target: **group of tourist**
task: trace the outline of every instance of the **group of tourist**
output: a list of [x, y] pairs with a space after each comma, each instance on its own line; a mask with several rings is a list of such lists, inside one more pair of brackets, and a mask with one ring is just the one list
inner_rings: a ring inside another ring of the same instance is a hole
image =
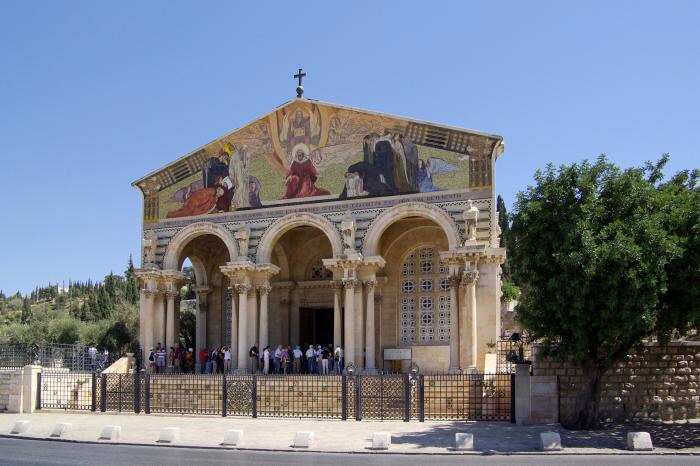
[[309, 344], [294, 347], [278, 344], [274, 350], [271, 346], [265, 347], [260, 355], [256, 344], [248, 351], [253, 363], [253, 372], [261, 372], [265, 374], [312, 374], [327, 375], [333, 373], [342, 374], [343, 368], [343, 351], [339, 345], [334, 351], [332, 345], [325, 346]]
[[[321, 375], [334, 374], [342, 374], [344, 365], [343, 351], [339, 345], [334, 350], [331, 344], [325, 346], [309, 344], [294, 347], [278, 344], [274, 349], [269, 345], [260, 352], [256, 344], [250, 348], [248, 355], [252, 361], [252, 372], [266, 374], [316, 374]], [[155, 348], [149, 348], [148, 366], [151, 373], [196, 373], [194, 348], [184, 348], [181, 344], [176, 347], [167, 348], [158, 343]], [[232, 353], [230, 348], [226, 346], [215, 348], [201, 348], [198, 354], [199, 374], [219, 374], [230, 373], [232, 369]]]
[[89, 344], [87, 351], [89, 366], [90, 371], [103, 370], [108, 366], [109, 358], [109, 352], [107, 348], [104, 348], [103, 351], [99, 351], [94, 344]]

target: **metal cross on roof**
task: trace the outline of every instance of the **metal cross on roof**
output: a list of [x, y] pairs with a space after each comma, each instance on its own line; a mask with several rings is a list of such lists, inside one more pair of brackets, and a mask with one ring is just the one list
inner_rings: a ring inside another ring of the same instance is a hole
[[302, 85], [302, 78], [306, 76], [306, 73], [302, 72], [303, 71], [300, 67], [298, 73], [293, 76], [294, 78], [298, 79], [298, 85], [296, 89], [297, 94], [297, 98], [301, 98], [303, 93], [304, 89]]

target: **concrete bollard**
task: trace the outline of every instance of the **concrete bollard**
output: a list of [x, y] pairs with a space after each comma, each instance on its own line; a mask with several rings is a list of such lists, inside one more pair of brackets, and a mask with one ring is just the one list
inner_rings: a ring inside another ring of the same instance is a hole
[[455, 450], [464, 451], [470, 451], [474, 450], [474, 438], [473, 434], [469, 433], [455, 433]]
[[179, 428], [175, 427], [168, 427], [166, 428], [162, 428], [160, 431], [159, 437], [157, 441], [159, 443], [173, 443], [177, 441], [179, 433]]
[[627, 447], [629, 450], [642, 451], [648, 451], [653, 450], [653, 446], [651, 437], [649, 432], [627, 432]]
[[227, 430], [224, 434], [224, 439], [221, 445], [231, 445], [235, 446], [241, 443], [243, 439], [243, 430]]
[[120, 439], [121, 431], [121, 426], [111, 425], [104, 426], [97, 440], [102, 440], [117, 441]]
[[562, 449], [561, 444], [561, 439], [559, 433], [549, 431], [551, 432], [544, 432], [540, 433], [540, 449], [543, 451], [558, 451]]
[[53, 437], [61, 437], [66, 433], [72, 428], [72, 424], [71, 423], [67, 423], [63, 422], [65, 423], [57, 423], [54, 428], [50, 436]]
[[299, 431], [301, 432], [296, 432], [293, 446], [299, 448], [309, 448], [313, 442], [314, 438], [314, 432], [309, 432]]
[[388, 449], [391, 445], [391, 436], [390, 432], [374, 432], [372, 440], [372, 448], [378, 450], [384, 450]]
[[12, 434], [21, 434], [28, 431], [31, 425], [31, 422], [26, 420], [20, 420], [15, 422], [10, 432]]

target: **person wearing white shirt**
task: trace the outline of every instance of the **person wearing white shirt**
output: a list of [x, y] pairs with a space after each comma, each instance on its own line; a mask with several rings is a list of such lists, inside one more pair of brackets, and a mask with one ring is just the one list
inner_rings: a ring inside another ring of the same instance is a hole
[[295, 374], [299, 374], [301, 369], [301, 360], [303, 355], [301, 350], [300, 350], [299, 346], [296, 346], [292, 353], [293, 353], [293, 373]]
[[315, 353], [314, 349], [312, 345], [309, 345], [309, 346], [306, 351], [306, 354], [308, 369], [309, 374], [313, 374], [316, 373], [316, 366], [315, 361], [316, 361], [315, 357]]
[[334, 354], [335, 364], [335, 368], [336, 374], [342, 374], [343, 368], [343, 351], [339, 345], [338, 345], [335, 350]]
[[224, 370], [226, 373], [230, 372], [231, 366], [231, 357], [232, 357], [230, 349], [226, 346], [224, 348]]
[[263, 364], [263, 374], [268, 375], [269, 373], [269, 369], [270, 351], [270, 347], [268, 346], [264, 349], [263, 354], [263, 359], [264, 357]]

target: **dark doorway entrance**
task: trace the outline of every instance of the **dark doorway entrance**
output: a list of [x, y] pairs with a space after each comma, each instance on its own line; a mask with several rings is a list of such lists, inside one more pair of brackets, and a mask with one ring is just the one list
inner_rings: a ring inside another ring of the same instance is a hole
[[308, 343], [325, 345], [333, 343], [333, 319], [334, 309], [322, 309], [300, 308], [300, 344]]

